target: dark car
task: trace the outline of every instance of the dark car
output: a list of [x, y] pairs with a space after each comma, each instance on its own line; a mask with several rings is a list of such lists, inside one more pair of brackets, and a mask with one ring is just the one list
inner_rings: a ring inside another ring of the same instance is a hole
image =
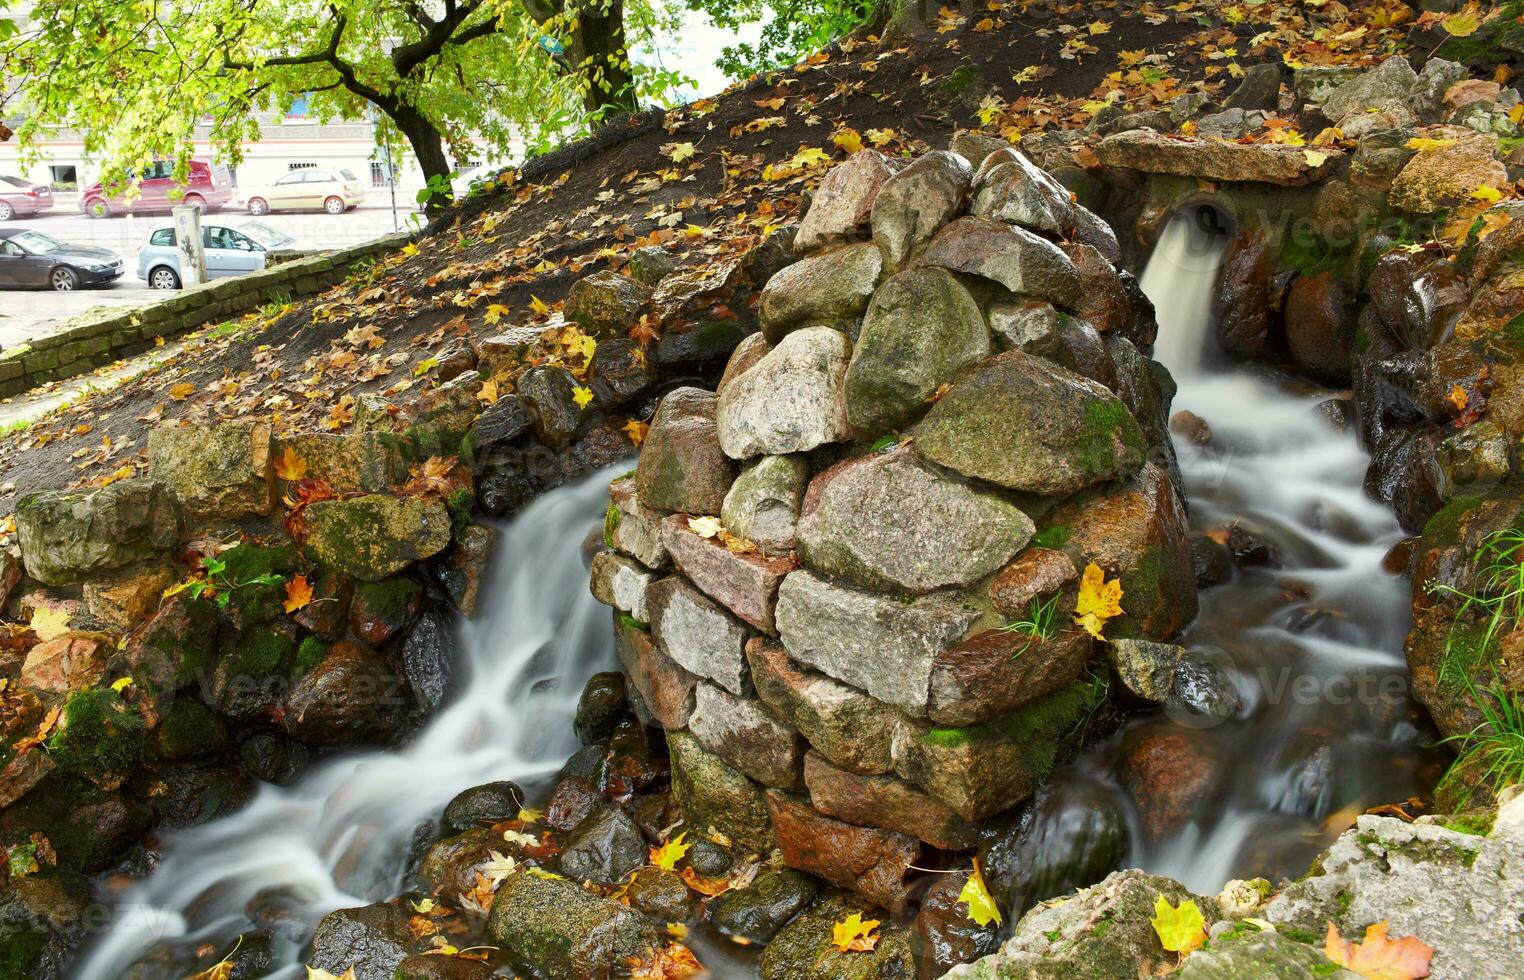
[[16, 217], [31, 216], [53, 207], [54, 200], [50, 187], [34, 184], [17, 177], [0, 175], [0, 222], [8, 221]]
[[0, 289], [41, 288], [64, 291], [95, 285], [109, 284], [124, 274], [124, 266], [120, 256], [104, 248], [65, 244], [33, 230], [0, 228]]

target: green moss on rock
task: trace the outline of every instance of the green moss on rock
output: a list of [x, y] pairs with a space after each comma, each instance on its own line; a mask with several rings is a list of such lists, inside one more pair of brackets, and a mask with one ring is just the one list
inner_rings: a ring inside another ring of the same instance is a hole
[[82, 691], [70, 695], [63, 707], [58, 727], [47, 741], [48, 751], [60, 770], [108, 783], [129, 774], [136, 766], [142, 755], [146, 726], [140, 713], [124, 701], [118, 693], [108, 688]]

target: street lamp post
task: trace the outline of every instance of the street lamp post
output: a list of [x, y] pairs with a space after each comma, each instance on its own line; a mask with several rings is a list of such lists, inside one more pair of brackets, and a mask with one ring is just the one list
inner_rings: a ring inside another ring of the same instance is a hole
[[389, 141], [381, 141], [379, 131], [380, 112], [373, 106], [367, 106], [366, 114], [373, 127], [373, 142], [379, 143], [383, 151], [386, 177], [389, 190], [391, 211], [395, 233], [401, 229], [397, 211], [396, 188], [396, 181], [392, 153]]

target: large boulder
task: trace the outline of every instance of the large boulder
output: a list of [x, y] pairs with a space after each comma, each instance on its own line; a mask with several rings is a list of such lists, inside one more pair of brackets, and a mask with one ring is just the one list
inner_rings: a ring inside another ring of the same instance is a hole
[[378, 582], [442, 551], [450, 543], [452, 522], [444, 503], [433, 497], [372, 494], [349, 498], [314, 502], [303, 511], [307, 526], [306, 548], [313, 559], [323, 566], [367, 582]]
[[877, 290], [867, 310], [860, 335], [854, 347], [845, 382], [847, 420], [859, 436], [871, 438], [911, 422], [925, 410], [937, 390], [990, 353], [989, 332], [977, 302], [956, 277], [942, 269], [920, 268], [898, 273]]
[[809, 324], [847, 324], [861, 317], [883, 272], [883, 258], [878, 247], [870, 243], [858, 243], [810, 256], [784, 268], [769, 280], [760, 297], [759, 310], [762, 332], [768, 342], [776, 343], [793, 330]]
[[1123, 403], [1101, 385], [1021, 351], [1009, 351], [988, 360], [952, 387], [913, 430], [918, 449], [925, 458], [963, 474], [1013, 489], [1049, 495], [1066, 495], [1091, 485], [1131, 475], [1142, 465], [1147, 446], [1139, 425]]
[[686, 387], [673, 390], [662, 399], [645, 438], [635, 476], [635, 487], [640, 505], [658, 510], [702, 514], [718, 514], [734, 477], [734, 466], [721, 448], [716, 429], [716, 403], [714, 394], [697, 388]]
[[780, 637], [792, 658], [914, 714], [925, 715], [932, 662], [940, 652], [961, 640], [984, 612], [977, 604], [954, 595], [937, 593], [912, 599], [899, 599], [843, 587], [802, 569], [790, 574], [781, 586], [776, 616]]
[[1343, 156], [1342, 150], [1320, 148], [1317, 158], [1304, 153], [1302, 148], [1281, 144], [1246, 144], [1184, 138], [1144, 129], [1133, 129], [1106, 137], [1095, 146], [1095, 154], [1107, 166], [1155, 173], [1231, 182], [1250, 182], [1300, 186], [1321, 178], [1331, 171]]
[[685, 728], [692, 711], [694, 694], [698, 679], [660, 649], [648, 630], [621, 619], [615, 623], [616, 653], [628, 683], [628, 693], [636, 714], [647, 724], [655, 724], [668, 730]]
[[749, 694], [749, 680], [744, 655], [744, 645], [748, 636], [748, 630], [726, 611], [679, 576], [670, 576], [651, 585], [647, 591], [647, 602], [650, 610], [652, 632], [660, 647], [677, 663], [694, 674], [714, 681], [738, 696]]
[[617, 884], [634, 871], [647, 863], [647, 849], [645, 839], [631, 818], [617, 806], [607, 805], [579, 823], [562, 845], [561, 866], [563, 873], [574, 880], [589, 881], [605, 885]]
[[745, 467], [727, 494], [720, 513], [723, 525], [735, 535], [751, 542], [765, 553], [788, 553], [794, 549], [796, 542], [796, 525], [809, 477], [809, 467], [802, 456], [763, 456]]
[[579, 884], [529, 869], [510, 874], [498, 888], [487, 923], [487, 935], [529, 973], [552, 980], [581, 980], [588, 977], [613, 976], [628, 969], [628, 961], [648, 954], [658, 943], [658, 926], [643, 913], [583, 889]]
[[213, 520], [270, 514], [273, 493], [270, 426], [262, 422], [224, 422], [210, 426], [162, 426], [149, 433], [148, 448], [150, 475], [163, 485], [188, 519]]
[[397, 905], [378, 904], [356, 908], [342, 909], [330, 913], [321, 920], [313, 937], [311, 964], [336, 976], [353, 968], [355, 980], [393, 980], [396, 968], [409, 954], [416, 940], [408, 928], [408, 913]]
[[760, 980], [799, 980], [804, 977], [825, 980], [908, 980], [917, 973], [911, 937], [906, 930], [891, 923], [882, 923], [879, 928], [880, 939], [871, 950], [842, 952], [833, 941], [834, 926], [856, 912], [864, 920], [879, 918], [875, 910], [861, 900], [837, 893], [821, 899], [801, 913], [779, 931], [763, 950], [760, 961]]
[[1353, 114], [1407, 100], [1418, 82], [1418, 77], [1408, 60], [1400, 55], [1389, 57], [1374, 69], [1361, 72], [1331, 88], [1321, 100], [1319, 106], [1326, 119], [1337, 124]]
[[794, 241], [795, 252], [805, 255], [834, 242], [856, 238], [869, 229], [873, 205], [882, 186], [896, 171], [895, 163], [877, 150], [865, 149], [856, 153], [830, 171], [815, 192], [808, 210], [799, 225]]
[[1064, 236], [1074, 227], [1074, 204], [1067, 188], [1015, 149], [1004, 149], [990, 155], [980, 164], [971, 211], [974, 215], [1020, 225], [1033, 231]]
[[892, 776], [855, 773], [833, 765], [816, 751], [805, 756], [804, 775], [812, 805], [822, 813], [853, 824], [881, 827], [909, 835], [943, 850], [963, 850], [973, 847], [978, 841], [978, 827], [959, 816], [949, 807], [926, 793]]
[[979, 217], [964, 217], [952, 222], [933, 239], [922, 257], [924, 264], [991, 280], [1014, 293], [1071, 308], [1081, 297], [1080, 277], [1069, 258], [1055, 244], [1020, 227]]
[[586, 276], [571, 285], [565, 300], [564, 309], [566, 318], [591, 333], [601, 337], [622, 337], [637, 321], [644, 307], [651, 300], [651, 290], [648, 285], [610, 270], [604, 269]]
[[920, 593], [948, 586], [966, 586], [1000, 568], [1026, 544], [1035, 529], [1029, 517], [1004, 498], [933, 470], [921, 461], [913, 448], [907, 446], [842, 463], [813, 480], [798, 525], [799, 552], [811, 570], [864, 588]]
[[704, 748], [692, 734], [684, 731], [669, 730], [666, 735], [670, 755], [673, 792], [680, 804], [689, 826], [702, 831], [712, 826], [725, 835], [738, 847], [764, 854], [776, 845], [776, 840], [763, 789], [744, 774]]
[[396, 730], [405, 705], [402, 695], [403, 684], [386, 659], [355, 644], [346, 642], [335, 645], [321, 662], [302, 678], [291, 691], [284, 707], [284, 725], [290, 735], [310, 744], [334, 746], [351, 744], [383, 737]]
[[1407, 163], [1392, 182], [1388, 200], [1393, 207], [1416, 214], [1426, 214], [1472, 201], [1471, 193], [1481, 187], [1504, 188], [1510, 184], [1507, 169], [1496, 157], [1497, 137], [1456, 127], [1444, 127], [1430, 132], [1429, 138], [1438, 140], [1441, 145], [1420, 150]]
[[874, 202], [871, 219], [874, 243], [883, 251], [887, 266], [891, 271], [899, 268], [946, 224], [965, 209], [971, 189], [972, 167], [964, 157], [945, 151], [933, 151], [918, 158], [885, 182]]
[[891, 744], [897, 712], [881, 702], [841, 682], [795, 663], [778, 642], [756, 637], [747, 643], [747, 657], [757, 696], [780, 719], [802, 735], [813, 749], [840, 767], [862, 773], [885, 773], [892, 768]]
[[783, 860], [787, 866], [820, 876], [831, 883], [850, 890], [897, 915], [905, 912], [910, 896], [904, 879], [919, 855], [922, 846], [915, 838], [887, 829], [852, 825], [821, 814], [805, 800], [774, 790], [767, 792], [767, 803]]
[[852, 347], [846, 335], [830, 327], [806, 327], [790, 333], [749, 369], [726, 382], [719, 390], [716, 419], [719, 443], [728, 457], [741, 460], [761, 455], [776, 455], [804, 452], [847, 438], [848, 430], [843, 386]]
[[800, 781], [800, 763], [804, 747], [797, 733], [781, 721], [757, 699], [738, 698], [711, 683], [701, 682], [695, 691], [695, 708], [688, 722], [689, 731], [705, 748], [763, 785], [786, 789], [798, 787]]
[[159, 484], [145, 480], [123, 480], [98, 489], [79, 491], [46, 491], [25, 495], [16, 504], [15, 516], [18, 538], [27, 574], [48, 585], [63, 585], [164, 554], [174, 544], [178, 525], [172, 503]]
[[[406, 480], [407, 472], [396, 442], [377, 431], [346, 433], [307, 432], [284, 435], [275, 440], [273, 450], [275, 458], [280, 459], [288, 452], [305, 466], [303, 479], [321, 480], [337, 492], [373, 493], [385, 491], [392, 485]], [[503, 405], [518, 405], [517, 400], [510, 398]], [[285, 481], [277, 480], [277, 491]]]

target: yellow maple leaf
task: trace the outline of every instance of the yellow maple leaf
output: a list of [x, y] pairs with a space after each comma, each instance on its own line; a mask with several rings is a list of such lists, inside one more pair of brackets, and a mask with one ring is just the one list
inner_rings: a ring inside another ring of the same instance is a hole
[[640, 447], [649, 429], [649, 424], [631, 418], [622, 429], [635, 447]]
[[1451, 138], [1412, 137], [1405, 144], [1406, 148], [1421, 152], [1442, 149], [1456, 144], [1458, 140]]
[[1207, 938], [1204, 917], [1194, 900], [1184, 900], [1176, 908], [1162, 894], [1157, 896], [1154, 906], [1155, 915], [1150, 921], [1164, 949], [1171, 952], [1187, 952], [1199, 948]]
[[69, 631], [69, 613], [52, 606], [40, 605], [33, 610], [28, 626], [40, 640], [51, 640]]
[[849, 154], [853, 154], [863, 149], [862, 137], [857, 130], [849, 127], [843, 127], [835, 132], [832, 137], [832, 143]]
[[1308, 166], [1315, 168], [1322, 166], [1329, 158], [1329, 153], [1312, 150], [1303, 150], [1303, 156]]
[[1464, 8], [1449, 15], [1440, 20], [1440, 26], [1447, 33], [1455, 37], [1465, 38], [1473, 34], [1479, 29], [1481, 22], [1480, 12], [1476, 3], [1468, 3]]
[[235, 964], [229, 959], [223, 959], [206, 970], [186, 976], [185, 980], [231, 980]]
[[476, 398], [485, 404], [490, 405], [495, 403], [500, 396], [498, 384], [495, 378], [488, 378], [482, 385], [477, 394]]
[[1472, 199], [1490, 204], [1495, 203], [1502, 198], [1502, 193], [1498, 188], [1486, 185], [1475, 188], [1470, 195]]
[[976, 23], [972, 30], [979, 33], [990, 32], [995, 29], [996, 23], [992, 18], [986, 17]]
[[483, 318], [486, 323], [490, 325], [496, 325], [503, 317], [511, 312], [508, 306], [501, 304], [493, 303], [488, 306], [484, 312]]
[[110, 686], [111, 690], [119, 694], [123, 692], [126, 688], [131, 687], [135, 682], [131, 676], [124, 676], [114, 681]]
[[859, 913], [853, 913], [844, 919], [833, 924], [833, 943], [840, 952], [871, 951], [876, 945], [880, 937], [873, 932], [880, 924], [880, 920], [863, 920]]
[[573, 400], [580, 409], [585, 409], [594, 399], [594, 394], [591, 389], [584, 386], [579, 385], [573, 387]]
[[685, 842], [686, 830], [664, 843], [658, 848], [650, 848], [648, 852], [650, 862], [653, 866], [669, 871], [675, 870], [677, 862], [683, 858], [692, 846]]
[[543, 316], [549, 313], [550, 309], [548, 305], [537, 297], [531, 294], [531, 310], [538, 316]]
[[1429, 976], [1433, 948], [1416, 937], [1409, 935], [1396, 940], [1387, 939], [1389, 924], [1384, 920], [1368, 927], [1362, 943], [1352, 943], [1342, 938], [1336, 925], [1330, 922], [1325, 940], [1324, 952], [1332, 962], [1349, 969], [1370, 980], [1413, 980]]
[[682, 143], [668, 143], [661, 147], [663, 154], [667, 156], [675, 163], [680, 163], [695, 156], [696, 149], [692, 141]]
[[275, 474], [279, 479], [289, 482], [296, 482], [305, 478], [308, 470], [308, 465], [305, 460], [298, 457], [291, 446], [287, 445], [281, 455], [275, 460], [274, 467]]
[[958, 896], [957, 902], [969, 905], [968, 917], [980, 926], [986, 926], [993, 922], [998, 926], [1002, 923], [1001, 913], [984, 880], [979, 860], [974, 858], [973, 869]]
[[1109, 33], [1111, 26], [1109, 23], [1097, 20], [1086, 25], [1088, 32], [1092, 35], [1097, 35]]
[[298, 573], [285, 584], [286, 597], [283, 603], [284, 611], [288, 614], [304, 607], [311, 603], [314, 597], [313, 589], [304, 574]]
[[196, 391], [196, 386], [188, 382], [181, 382], [171, 386], [169, 390], [169, 397], [174, 400], [178, 401], [186, 399]]
[[897, 138], [897, 134], [895, 130], [887, 128], [867, 129], [865, 134], [869, 142], [875, 146], [883, 146], [893, 141]]
[[1116, 579], [1106, 582], [1104, 572], [1095, 562], [1089, 562], [1082, 576], [1073, 621], [1096, 639], [1104, 639], [1102, 632], [1106, 621], [1124, 613], [1120, 603], [1123, 593], [1120, 580]]
[[711, 516], [692, 517], [688, 521], [688, 527], [694, 533], [704, 538], [712, 538], [721, 534], [724, 530], [723, 526], [718, 518]]
[[1445, 399], [1458, 410], [1463, 410], [1467, 407], [1468, 401], [1468, 396], [1466, 391], [1463, 386], [1459, 384], [1455, 384]]

